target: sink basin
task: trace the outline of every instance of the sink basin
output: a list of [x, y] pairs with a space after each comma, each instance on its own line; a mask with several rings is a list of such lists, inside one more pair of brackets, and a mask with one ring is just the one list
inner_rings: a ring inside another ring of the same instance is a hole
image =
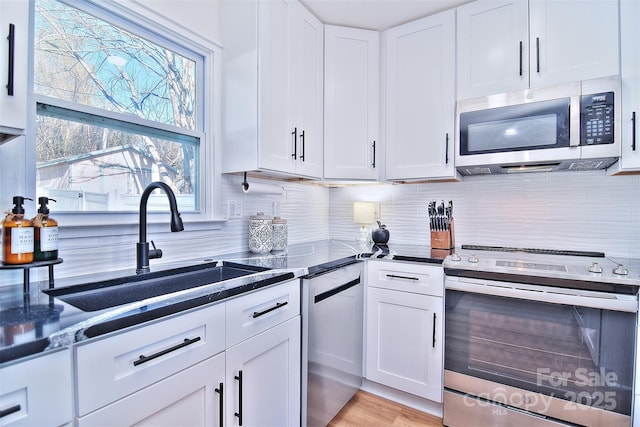
[[267, 268], [231, 263], [224, 263], [220, 265], [212, 263], [198, 265], [155, 272], [139, 275], [134, 275], [108, 280], [54, 289], [42, 290], [47, 294], [86, 312], [97, 311], [179, 291], [190, 289], [268, 270]]

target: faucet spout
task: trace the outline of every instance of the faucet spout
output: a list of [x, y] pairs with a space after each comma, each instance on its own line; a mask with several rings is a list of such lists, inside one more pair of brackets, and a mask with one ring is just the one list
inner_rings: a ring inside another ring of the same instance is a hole
[[174, 232], [184, 231], [184, 226], [178, 210], [175, 195], [169, 186], [165, 183], [156, 181], [151, 183], [146, 187], [141, 196], [139, 214], [139, 240], [136, 246], [136, 257], [137, 261], [136, 272], [138, 274], [150, 272], [149, 263], [149, 259], [158, 258], [162, 257], [162, 251], [156, 248], [152, 241], [153, 248], [150, 251], [146, 236], [147, 224], [147, 204], [150, 194], [156, 189], [162, 189], [166, 194], [169, 200], [171, 215], [171, 231]]

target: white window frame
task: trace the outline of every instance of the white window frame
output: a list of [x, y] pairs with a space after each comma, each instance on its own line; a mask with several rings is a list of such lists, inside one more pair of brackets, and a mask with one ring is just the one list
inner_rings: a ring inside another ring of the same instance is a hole
[[[221, 46], [195, 33], [191, 30], [146, 6], [133, 0], [60, 0], [65, 3], [99, 17], [104, 17], [105, 10], [109, 15], [109, 21], [126, 29], [132, 24], [140, 28], [135, 32], [154, 41], [154, 34], [161, 34], [163, 38], [198, 54], [203, 59], [202, 76], [203, 87], [198, 90], [197, 132], [185, 131], [185, 134], [197, 134], [201, 137], [199, 149], [199, 178], [198, 189], [199, 211], [180, 213], [188, 230], [212, 230], [225, 220], [221, 215], [220, 138], [221, 108]], [[139, 224], [138, 212], [61, 212], [54, 215], [60, 224], [78, 231], [77, 236], [131, 234], [134, 229], [130, 226], [123, 231], [122, 226]], [[41, 102], [64, 106], [65, 102], [34, 94], [33, 69], [34, 30], [30, 34], [29, 94], [29, 130], [26, 140], [25, 185], [27, 196], [36, 199], [36, 136], [36, 103]], [[153, 230], [162, 231], [168, 226], [167, 212], [148, 212], [148, 223]], [[34, 26], [34, 4], [32, 0], [31, 4], [30, 29]], [[55, 203], [50, 208], [55, 212]], [[155, 124], [159, 129], [162, 125]]]

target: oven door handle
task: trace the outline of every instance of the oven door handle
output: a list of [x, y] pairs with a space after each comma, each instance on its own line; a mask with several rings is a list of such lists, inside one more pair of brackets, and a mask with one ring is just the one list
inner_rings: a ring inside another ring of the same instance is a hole
[[636, 295], [627, 295], [564, 289], [555, 289], [551, 287], [503, 282], [497, 282], [481, 280], [474, 281], [460, 280], [445, 278], [445, 289], [496, 296], [500, 296], [519, 299], [575, 306], [617, 311], [630, 312], [638, 312], [638, 300]]

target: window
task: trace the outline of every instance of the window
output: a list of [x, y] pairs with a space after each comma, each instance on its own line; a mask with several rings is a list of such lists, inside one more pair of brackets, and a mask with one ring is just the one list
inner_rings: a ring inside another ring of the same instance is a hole
[[[142, 29], [90, 4], [88, 9], [82, 10], [69, 4], [87, 5], [86, 1], [66, 4], [56, 0], [35, 0], [34, 66], [34, 89], [36, 100], [36, 194], [56, 199], [56, 211], [89, 211], [112, 212], [137, 210], [141, 193], [151, 181], [164, 181], [174, 189], [181, 212], [199, 211], [200, 153], [204, 139], [202, 118], [203, 60], [201, 56], [154, 33]], [[149, 209], [166, 209], [166, 197], [161, 194], [150, 199]]]

